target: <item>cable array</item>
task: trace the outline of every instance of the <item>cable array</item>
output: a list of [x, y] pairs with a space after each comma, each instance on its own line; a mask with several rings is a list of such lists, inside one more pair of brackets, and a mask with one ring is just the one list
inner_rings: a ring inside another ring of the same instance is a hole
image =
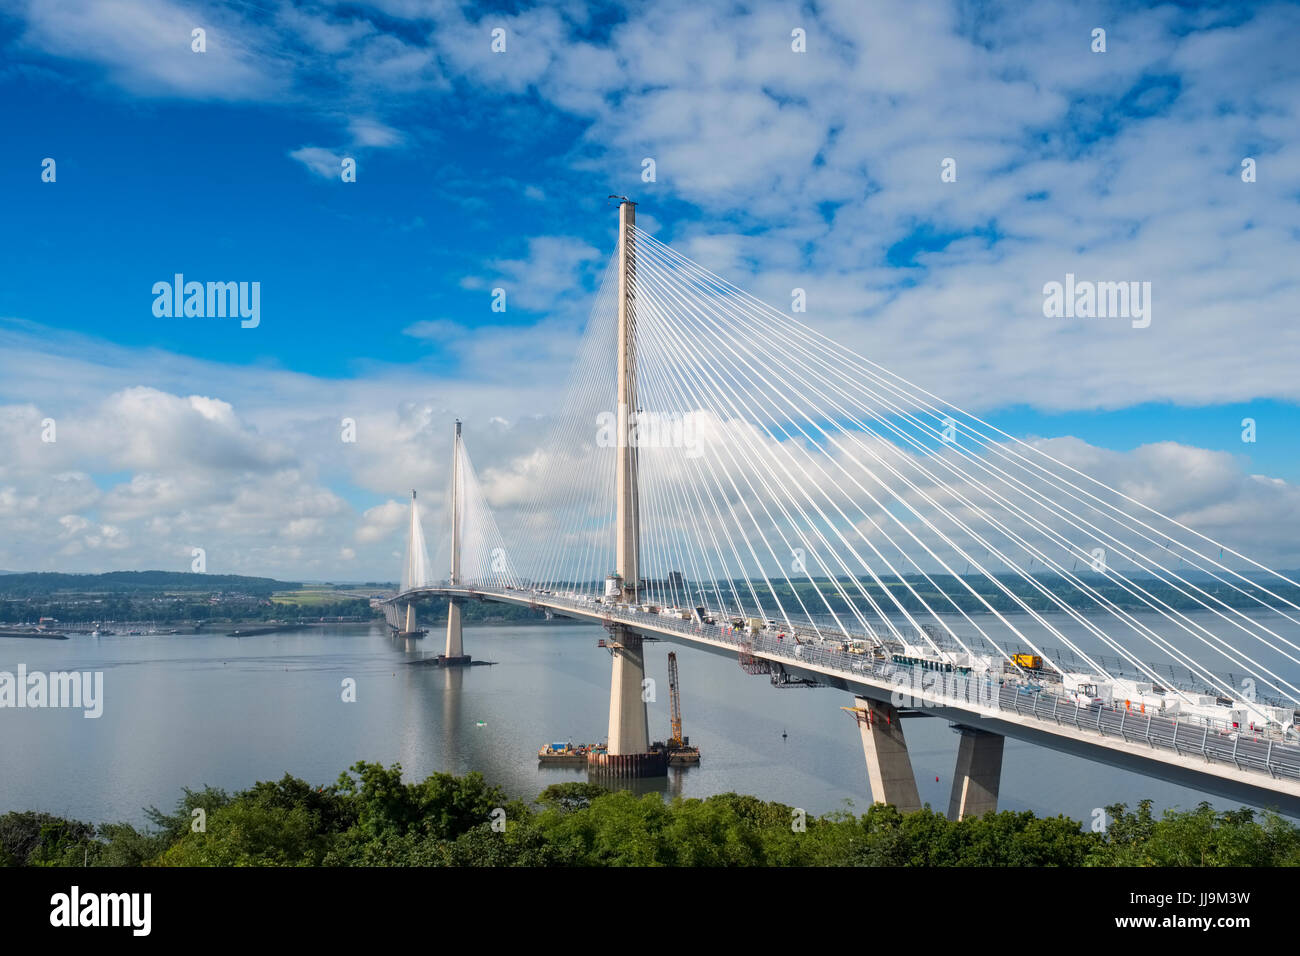
[[407, 540], [407, 550], [402, 579], [402, 591], [425, 586], [431, 583], [430, 563], [422, 527], [417, 499], [413, 495], [410, 507], [410, 519]]
[[[869, 641], [894, 652], [1001, 667], [1017, 648], [1039, 655], [1063, 677], [1057, 647], [1097, 674], [1112, 680], [1123, 672], [1168, 685], [1157, 665], [1182, 669], [1197, 689], [1234, 699], [1244, 694], [1222, 671], [1249, 677], [1255, 693], [1300, 704], [1299, 584], [1053, 457], [1044, 447], [1014, 438], [735, 287], [637, 228], [631, 290], [638, 404], [631, 437], [637, 446], [642, 601], [670, 608], [705, 607], [711, 614], [771, 620], [793, 633]], [[515, 477], [532, 488], [527, 505], [512, 512], [506, 549], [466, 456], [464, 500], [474, 502], [464, 527], [476, 526], [474, 576], [531, 588], [595, 596], [613, 566], [617, 260], [611, 257], [556, 413], [536, 450], [515, 463]], [[484, 564], [497, 547], [508, 560]]]

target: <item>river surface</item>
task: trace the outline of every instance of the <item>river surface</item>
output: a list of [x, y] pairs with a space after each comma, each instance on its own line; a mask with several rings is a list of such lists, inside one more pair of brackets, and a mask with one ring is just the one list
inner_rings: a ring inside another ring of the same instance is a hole
[[[232, 791], [289, 773], [315, 784], [328, 784], [355, 761], [400, 762], [408, 779], [422, 779], [434, 771], [479, 771], [513, 796], [532, 799], [549, 783], [586, 779], [585, 771], [537, 767], [536, 751], [546, 741], [596, 742], [606, 735], [610, 670], [608, 652], [595, 646], [605, 633], [598, 626], [556, 622], [551, 624], [467, 627], [466, 652], [495, 665], [448, 670], [411, 663], [440, 650], [436, 629], [423, 641], [399, 642], [378, 625], [342, 625], [242, 638], [208, 635], [72, 637], [65, 642], [0, 638], [0, 671], [103, 671], [103, 714], [95, 720], [66, 709], [0, 709], [0, 811], [38, 809], [95, 823], [122, 820], [140, 823], [146, 806], [172, 809], [185, 787], [217, 786]], [[652, 739], [668, 737], [667, 652], [678, 652], [685, 734], [703, 751], [700, 767], [674, 769], [666, 780], [636, 782], [638, 788], [694, 798], [735, 790], [820, 813], [850, 807], [861, 813], [871, 803], [860, 741], [853, 718], [839, 708], [853, 703], [850, 694], [830, 689], [773, 689], [765, 677], [746, 675], [733, 659], [664, 643], [646, 644], [647, 675], [657, 680], [657, 700], [648, 705]], [[1177, 786], [1007, 739], [999, 807], [1092, 822], [1095, 808], [1151, 797], [1157, 807], [1232, 804]], [[904, 725], [922, 801], [946, 813], [958, 739], [944, 720], [917, 718]], [[356, 702], [344, 702], [344, 680], [356, 680]]]

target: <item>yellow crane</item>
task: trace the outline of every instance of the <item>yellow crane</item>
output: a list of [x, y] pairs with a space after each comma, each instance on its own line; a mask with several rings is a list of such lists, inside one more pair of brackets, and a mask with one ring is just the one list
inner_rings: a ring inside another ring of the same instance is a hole
[[670, 747], [683, 747], [683, 730], [680, 709], [680, 701], [677, 662], [675, 652], [668, 652], [668, 666], [670, 697]]
[[668, 652], [668, 664], [670, 699], [670, 737], [666, 744], [655, 743], [654, 748], [663, 747], [668, 751], [668, 766], [691, 766], [698, 765], [700, 761], [700, 753], [698, 747], [690, 746], [683, 732], [680, 704], [680, 692], [677, 662], [675, 652]]

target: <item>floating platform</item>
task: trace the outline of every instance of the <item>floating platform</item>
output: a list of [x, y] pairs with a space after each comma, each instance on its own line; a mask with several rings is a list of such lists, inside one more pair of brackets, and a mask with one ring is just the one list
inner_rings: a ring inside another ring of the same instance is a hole
[[588, 757], [594, 753], [605, 753], [604, 745], [575, 744], [568, 742], [554, 742], [541, 747], [538, 752], [538, 758], [539, 766], [582, 767], [588, 766]]
[[588, 755], [575, 753], [561, 754], [539, 754], [538, 760], [539, 766], [554, 767], [571, 767], [578, 768], [588, 766]]
[[419, 629], [412, 631], [394, 631], [395, 637], [410, 639], [419, 639], [424, 637], [428, 633], [426, 629]]
[[668, 766], [698, 766], [700, 762], [700, 752], [698, 748], [694, 747], [681, 747], [683, 748], [673, 749], [668, 751]]
[[697, 766], [700, 762], [700, 751], [698, 747], [690, 745], [688, 737], [683, 740], [654, 741], [651, 745], [651, 751], [666, 753], [668, 766], [676, 767]]

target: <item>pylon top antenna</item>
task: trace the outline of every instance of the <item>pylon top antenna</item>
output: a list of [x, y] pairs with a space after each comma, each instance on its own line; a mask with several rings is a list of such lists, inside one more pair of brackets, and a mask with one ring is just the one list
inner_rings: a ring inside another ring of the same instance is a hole
[[606, 198], [619, 200], [620, 204], [625, 203], [635, 206], [638, 203], [625, 196], [611, 194]]

